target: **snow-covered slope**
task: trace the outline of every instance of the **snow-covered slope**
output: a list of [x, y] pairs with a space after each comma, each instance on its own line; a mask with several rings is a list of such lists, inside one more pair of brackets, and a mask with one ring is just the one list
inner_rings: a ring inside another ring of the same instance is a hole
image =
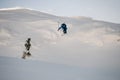
[[[63, 64], [71, 66], [76, 66], [80, 68], [81, 71], [81, 67], [87, 69], [91, 70], [92, 69], [94, 71], [88, 72], [89, 74], [95, 71], [99, 73], [94, 76], [100, 76], [105, 71], [106, 76], [102, 75], [101, 77], [108, 80], [118, 80], [117, 76], [120, 72], [120, 65], [119, 61], [120, 53], [120, 24], [111, 23], [102, 21], [93, 20], [92, 18], [86, 17], [64, 17], [56, 16], [49, 14], [33, 10], [31, 10], [23, 8], [18, 8], [20, 9], [0, 10], [0, 56], [5, 56], [12, 57], [21, 58], [22, 54], [24, 50], [24, 44], [27, 38], [31, 36], [32, 42], [31, 41], [32, 47], [31, 49], [32, 57], [26, 59], [34, 60], [37, 59], [37, 60], [44, 61], [48, 63], [54, 63], [53, 66], [57, 63], [58, 64]], [[63, 32], [58, 32], [57, 30], [61, 23], [63, 23], [64, 22], [67, 24], [68, 28], [68, 34], [63, 36], [61, 36]], [[73, 74], [72, 73], [68, 76], [74, 75], [83, 74], [78, 71], [79, 72], [75, 71], [77, 73]], [[25, 60], [21, 61], [23, 60], [18, 59], [18, 63], [19, 61], [20, 60], [20, 64], [22, 64]], [[38, 64], [34, 61], [30, 61], [30, 64]], [[82, 79], [87, 80], [94, 80], [93, 78], [89, 79], [85, 79], [85, 75]], [[81, 78], [80, 76], [79, 78], [75, 78], [74, 80], [80, 80]], [[63, 79], [67, 80], [68, 78], [67, 79], [62, 77], [61, 79], [63, 80]], [[114, 72], [116, 75], [111, 76]], [[29, 71], [34, 73], [34, 70]], [[111, 69], [111, 74], [108, 74]], [[54, 75], [57, 73], [54, 73], [50, 75]], [[100, 74], [98, 70], [102, 71], [100, 72]], [[2, 64], [1, 60], [0, 64]], [[0, 70], [0, 74], [2, 74], [1, 72]], [[43, 73], [37, 72], [41, 74]], [[39, 77], [38, 75], [39, 79], [42, 79]], [[46, 80], [48, 79], [44, 79], [42, 80]], [[33, 66], [36, 67], [37, 65]], [[21, 67], [16, 66], [19, 68]], [[70, 79], [73, 80], [73, 78]], [[41, 72], [41, 67], [40, 70]], [[35, 72], [37, 71], [36, 69]], [[107, 74], [109, 75], [108, 77]]]
[[102, 80], [100, 79], [105, 80], [119, 80], [120, 77], [118, 76], [120, 73], [116, 73], [118, 72], [117, 69], [112, 70], [109, 68], [103, 70], [95, 68], [78, 67], [65, 65], [59, 64], [55, 64], [41, 61], [31, 60], [26, 60], [14, 58], [4, 57], [0, 57], [0, 80]]
[[[63, 80], [78, 79], [80, 78], [79, 73], [81, 73], [79, 68], [77, 67], [73, 67], [57, 64], [50, 63], [38, 61], [26, 60], [19, 59], [6, 57], [0, 57], [0, 80], [41, 80], [39, 79], [44, 80]], [[85, 75], [84, 73], [83, 75]]]

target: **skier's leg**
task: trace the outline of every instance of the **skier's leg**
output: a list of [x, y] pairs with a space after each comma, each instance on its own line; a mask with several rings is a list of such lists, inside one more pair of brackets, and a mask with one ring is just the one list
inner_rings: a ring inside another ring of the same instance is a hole
[[30, 51], [27, 51], [27, 56], [30, 57], [31, 55]]
[[26, 52], [24, 50], [22, 58], [25, 59], [26, 59]]

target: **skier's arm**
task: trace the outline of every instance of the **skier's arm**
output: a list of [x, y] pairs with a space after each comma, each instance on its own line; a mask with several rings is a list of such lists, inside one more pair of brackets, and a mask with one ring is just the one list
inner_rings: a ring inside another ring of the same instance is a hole
[[58, 32], [61, 28], [60, 26], [58, 29]]

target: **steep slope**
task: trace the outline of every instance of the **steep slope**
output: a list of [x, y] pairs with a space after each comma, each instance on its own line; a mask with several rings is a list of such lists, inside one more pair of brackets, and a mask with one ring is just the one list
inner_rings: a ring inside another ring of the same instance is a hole
[[[82, 17], [61, 17], [48, 14], [37, 11], [26, 9], [18, 9], [14, 10], [0, 10], [0, 56], [7, 56], [21, 58], [21, 56], [24, 50], [24, 46], [25, 40], [29, 37], [31, 37], [32, 41], [32, 47], [31, 49], [32, 57], [27, 59], [35, 59], [39, 60], [44, 61], [61, 64], [66, 64], [74, 66], [90, 67], [101, 68], [99, 69], [110, 67], [111, 69], [115, 69], [115, 68], [119, 69], [120, 64], [119, 61], [120, 53], [119, 55], [120, 49], [119, 50], [120, 44], [119, 40], [120, 38], [120, 24], [117, 24], [106, 22], [94, 20], [92, 18]], [[62, 32], [57, 31], [58, 27], [62, 22], [66, 22], [68, 26], [68, 34], [63, 36], [61, 36]]]
[[[119, 58], [120, 56], [120, 41], [119, 43], [120, 35], [120, 24], [116, 24], [102, 21], [93, 20], [92, 18], [84, 17], [61, 17], [48, 14], [33, 10], [26, 9], [24, 8], [20, 9], [4, 10], [0, 10], [0, 56], [5, 56], [14, 57], [16, 58], [12, 58], [0, 57], [0, 80], [119, 80], [120, 68]], [[22, 60], [21, 57], [24, 50], [24, 46], [25, 40], [30, 36], [32, 40], [31, 44], [32, 44], [31, 52], [32, 56], [31, 57], [26, 59], [27, 60]], [[68, 34], [63, 36], [61, 36], [62, 32], [57, 32], [58, 26], [64, 22], [67, 24], [68, 28]], [[21, 59], [16, 59], [19, 58]], [[60, 65], [63, 64], [65, 65]]]

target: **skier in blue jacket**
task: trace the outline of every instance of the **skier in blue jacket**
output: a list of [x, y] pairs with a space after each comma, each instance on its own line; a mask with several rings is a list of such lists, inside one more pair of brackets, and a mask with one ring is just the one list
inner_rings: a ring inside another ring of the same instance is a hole
[[61, 28], [62, 29], [64, 34], [67, 34], [67, 25], [64, 23], [62, 23], [60, 27], [58, 28], [58, 32]]

